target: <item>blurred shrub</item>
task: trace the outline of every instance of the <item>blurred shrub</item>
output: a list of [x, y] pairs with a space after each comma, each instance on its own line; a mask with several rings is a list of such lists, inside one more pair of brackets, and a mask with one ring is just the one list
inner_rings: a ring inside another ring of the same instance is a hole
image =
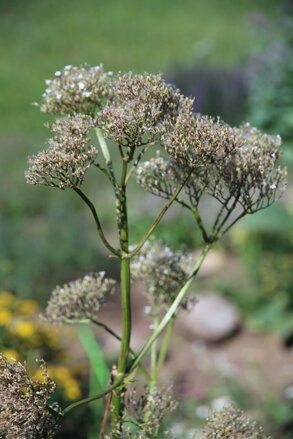
[[[44, 303], [50, 292], [57, 283], [61, 283], [89, 271], [98, 271], [101, 264], [113, 270], [113, 262], [101, 254], [97, 245], [98, 239], [96, 233], [94, 222], [84, 214], [84, 210], [73, 197], [61, 202], [58, 196], [54, 202], [51, 196], [44, 196], [42, 191], [36, 191], [27, 198], [26, 187], [15, 198], [11, 192], [0, 194], [0, 200], [2, 207], [0, 214], [0, 272], [2, 288], [16, 292], [18, 297], [25, 298], [29, 297], [37, 299], [39, 303]], [[102, 262], [103, 257], [107, 260]]]
[[290, 154], [287, 155], [287, 159], [293, 164], [293, 108], [292, 104], [293, 84], [293, 31], [292, 4], [289, 9], [289, 1], [288, 8], [282, 18], [279, 27], [277, 31], [266, 25], [258, 48], [251, 58], [248, 69], [247, 119], [253, 124], [269, 133], [279, 133], [283, 139], [285, 146], [290, 148]]
[[242, 292], [236, 295], [231, 292], [234, 298], [248, 315], [248, 323], [253, 330], [262, 330], [275, 331], [285, 338], [293, 334], [293, 274], [292, 270], [293, 262], [293, 234], [288, 225], [292, 222], [292, 214], [280, 206], [276, 211], [278, 214], [265, 220], [261, 218], [247, 221], [244, 225], [236, 227], [231, 234], [232, 246], [246, 269], [247, 282], [242, 287]]

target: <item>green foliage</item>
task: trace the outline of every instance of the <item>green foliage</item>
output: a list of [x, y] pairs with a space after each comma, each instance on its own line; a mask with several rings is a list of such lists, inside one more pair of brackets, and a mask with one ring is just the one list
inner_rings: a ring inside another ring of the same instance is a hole
[[280, 31], [272, 37], [272, 32], [267, 32], [264, 36], [261, 46], [252, 59], [250, 69], [250, 78], [248, 90], [248, 117], [251, 122], [271, 133], [279, 133], [282, 137], [285, 144], [290, 147], [287, 157], [291, 164], [293, 157], [293, 111], [292, 104], [293, 82], [293, 26], [292, 11], [282, 17]]

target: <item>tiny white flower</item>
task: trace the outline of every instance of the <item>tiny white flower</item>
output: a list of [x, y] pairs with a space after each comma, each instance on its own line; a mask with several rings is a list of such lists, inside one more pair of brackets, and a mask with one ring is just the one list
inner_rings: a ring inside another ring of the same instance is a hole
[[61, 71], [56, 71], [55, 74], [56, 78], [57, 77], [61, 76]]
[[85, 84], [81, 81], [79, 82], [77, 83], [79, 84], [77, 84], [80, 90], [83, 90], [85, 88]]

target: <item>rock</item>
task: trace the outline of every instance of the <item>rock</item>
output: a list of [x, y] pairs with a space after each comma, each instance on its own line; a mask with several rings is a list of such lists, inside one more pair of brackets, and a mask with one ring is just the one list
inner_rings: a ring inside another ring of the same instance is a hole
[[198, 300], [193, 309], [182, 319], [181, 323], [188, 335], [201, 339], [208, 342], [217, 342], [228, 338], [238, 331], [241, 325], [241, 321], [240, 314], [233, 304], [232, 304], [220, 294], [212, 292], [206, 292], [196, 296]]

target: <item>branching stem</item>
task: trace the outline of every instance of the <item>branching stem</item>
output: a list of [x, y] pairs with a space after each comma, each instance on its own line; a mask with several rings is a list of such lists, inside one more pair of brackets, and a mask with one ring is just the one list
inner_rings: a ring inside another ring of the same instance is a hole
[[[91, 319], [91, 322], [98, 326], [102, 328], [116, 339], [121, 342], [122, 338], [107, 325], [101, 322], [94, 319]], [[141, 370], [147, 381], [150, 381], [150, 376], [145, 368], [144, 368], [142, 364], [139, 365], [139, 366]], [[132, 350], [134, 349], [129, 348], [130, 353], [131, 353], [134, 358], [136, 357], [136, 353]]]
[[168, 324], [166, 330], [162, 343], [159, 356], [157, 363], [156, 375], [158, 376], [162, 366], [164, 363], [168, 350], [171, 336], [175, 321], [175, 316], [173, 315]]
[[120, 251], [111, 246], [111, 245], [107, 240], [104, 234], [98, 215], [96, 210], [93, 204], [79, 187], [73, 187], [74, 190], [81, 198], [87, 205], [90, 209], [94, 218], [97, 227], [98, 233], [101, 239], [105, 246], [110, 252], [119, 257], [120, 255]]
[[189, 178], [191, 176], [192, 170], [190, 170], [187, 177], [179, 184], [176, 190], [171, 198], [167, 201], [159, 214], [149, 229], [140, 242], [133, 251], [129, 252], [127, 256], [129, 258], [131, 258], [136, 255], [143, 246], [146, 241], [150, 236], [153, 232], [161, 220], [164, 215], [175, 200], [176, 198], [179, 194], [186, 182]]

